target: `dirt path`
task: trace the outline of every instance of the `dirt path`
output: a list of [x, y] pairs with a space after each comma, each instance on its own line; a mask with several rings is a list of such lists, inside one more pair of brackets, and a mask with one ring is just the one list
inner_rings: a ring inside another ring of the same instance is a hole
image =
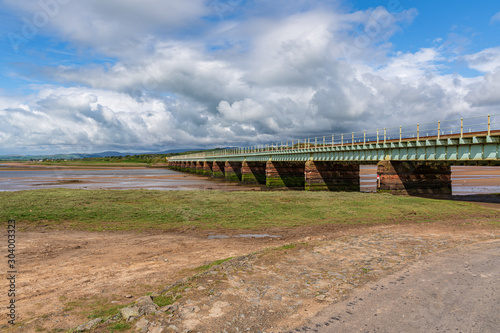
[[[185, 235], [181, 234], [135, 233], [131, 232], [115, 233], [95, 233], [76, 231], [19, 232], [17, 236], [18, 263], [17, 296], [18, 322], [28, 321], [29, 325], [24, 325], [27, 332], [31, 332], [36, 327], [69, 329], [77, 326], [87, 319], [78, 313], [79, 307], [73, 302], [86, 298], [91, 303], [104, 298], [109, 305], [127, 304], [146, 293], [161, 289], [166, 285], [181, 277], [184, 270], [193, 268], [218, 259], [242, 255], [259, 250], [272, 244], [282, 244], [284, 240], [274, 239], [248, 239], [236, 238], [208, 240], [206, 236], [195, 234]], [[6, 295], [2, 292], [1, 304], [6, 303]], [[2, 280], [2, 290], [6, 290]], [[0, 325], [5, 323], [3, 317]]]
[[335, 332], [353, 332], [362, 330], [366, 332], [453, 332], [478, 332], [491, 333], [498, 332], [500, 323], [500, 240], [494, 240], [453, 249], [427, 258], [402, 271], [365, 286], [357, 291], [346, 300], [325, 308], [321, 314], [312, 319], [307, 326], [299, 328], [301, 332], [316, 332], [320, 333]]
[[[17, 308], [19, 325], [14, 328], [0, 326], [3, 331], [27, 332], [73, 328], [88, 321], [87, 316], [97, 309], [128, 304], [147, 293], [160, 291], [166, 286], [184, 277], [194, 275], [194, 268], [219, 259], [240, 256], [259, 251], [253, 255], [229, 261], [190, 281], [177, 293], [182, 297], [168, 313], [159, 312], [147, 318], [149, 327], [163, 327], [163, 332], [191, 330], [203, 332], [226, 332], [250, 331], [281, 332], [301, 324], [333, 301], [341, 299], [353, 289], [396, 270], [428, 253], [455, 246], [500, 237], [500, 230], [474, 226], [406, 226], [339, 228], [320, 227], [266, 230], [264, 233], [282, 236], [278, 238], [208, 238], [210, 232], [193, 230], [177, 233], [95, 233], [76, 231], [35, 231], [19, 233], [17, 238], [19, 267]], [[275, 248], [294, 242], [295, 246], [285, 246], [278, 250], [262, 251], [267, 248]], [[97, 331], [107, 332], [107, 325], [102, 325]], [[4, 293], [0, 302], [5, 303]]]

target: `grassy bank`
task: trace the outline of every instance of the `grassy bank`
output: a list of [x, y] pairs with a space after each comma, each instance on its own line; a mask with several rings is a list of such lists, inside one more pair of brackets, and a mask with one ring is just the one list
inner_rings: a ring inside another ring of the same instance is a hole
[[394, 196], [386, 194], [346, 193], [321, 192], [317, 193], [303, 192], [239, 192], [197, 191], [193, 192], [173, 191], [123, 190], [124, 191], [54, 189], [12, 192], [0, 192], [0, 215], [2, 220], [16, 219], [22, 227], [42, 225], [53, 228], [69, 228], [98, 231], [103, 230], [165, 230], [189, 226], [195, 226], [202, 229], [260, 229], [270, 227], [287, 227], [328, 224], [370, 224], [412, 222], [426, 222], [467, 219], [475, 221], [485, 221], [500, 224], [498, 220], [498, 212], [473, 203]]

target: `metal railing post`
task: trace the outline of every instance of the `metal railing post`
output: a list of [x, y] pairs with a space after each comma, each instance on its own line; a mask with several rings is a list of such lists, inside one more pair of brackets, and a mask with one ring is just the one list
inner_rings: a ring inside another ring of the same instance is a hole
[[417, 141], [419, 141], [419, 125], [417, 122]]
[[384, 145], [386, 142], [386, 128], [384, 128]]
[[376, 132], [376, 142], [378, 145], [379, 141], [379, 129], [377, 129]]
[[463, 118], [461, 118], [461, 136], [459, 137], [463, 138]]
[[437, 134], [438, 141], [440, 138], [440, 130], [441, 126], [440, 125], [440, 121], [438, 121], [438, 136]]
[[399, 141], [401, 144], [402, 140], [402, 126], [400, 126], [399, 131]]
[[352, 132], [352, 148], [354, 145], [354, 132]]
[[341, 146], [343, 146], [343, 132], [341, 135]]
[[366, 129], [364, 132], [364, 138], [363, 143], [366, 144]]
[[332, 135], [332, 147], [334, 147], [334, 135]]
[[488, 113], [488, 135], [489, 137], [491, 132], [490, 131], [491, 127], [490, 122], [490, 116]]

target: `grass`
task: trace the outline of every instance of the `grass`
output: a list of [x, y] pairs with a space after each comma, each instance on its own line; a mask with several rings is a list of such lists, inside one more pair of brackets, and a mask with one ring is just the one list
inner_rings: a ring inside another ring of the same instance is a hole
[[234, 258], [232, 257], [214, 261], [208, 264], [197, 267], [195, 270], [201, 272], [206, 271], [213, 267], [214, 266], [221, 264]]
[[129, 330], [131, 327], [131, 325], [126, 323], [118, 323], [110, 326], [108, 328], [111, 332], [118, 331], [122, 331]]
[[82, 315], [90, 319], [101, 318], [106, 318], [115, 315], [123, 308], [127, 305], [118, 305], [110, 303], [108, 299], [104, 298], [93, 297], [91, 298], [83, 298], [78, 300], [67, 302], [63, 310], [67, 312], [75, 310]]
[[202, 229], [262, 229], [270, 227], [292, 227], [329, 224], [391, 224], [405, 222], [427, 222], [464, 219], [500, 224], [497, 211], [468, 202], [439, 200], [384, 194], [374, 194], [339, 192], [237, 192], [201, 191], [103, 190], [50, 189], [12, 192], [0, 192], [0, 220], [16, 219], [20, 228], [42, 226], [55, 229], [66, 228], [94, 231], [117, 230], [168, 230], [190, 226]]
[[162, 295], [154, 298], [154, 303], [160, 307], [160, 308], [165, 306], [173, 304], [179, 297], [173, 296], [168, 296]]
[[292, 244], [287, 244], [277, 248], [274, 250], [284, 250], [293, 249], [295, 248], [295, 244], [291, 243]]

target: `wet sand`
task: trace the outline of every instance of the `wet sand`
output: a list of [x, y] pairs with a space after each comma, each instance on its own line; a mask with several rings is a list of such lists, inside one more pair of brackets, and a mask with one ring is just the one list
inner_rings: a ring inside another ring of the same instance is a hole
[[175, 190], [205, 190], [244, 191], [260, 190], [263, 186], [245, 186], [221, 180], [213, 180], [206, 177], [177, 172], [164, 168], [130, 167], [97, 167], [35, 166], [18, 163], [0, 164], [0, 191], [12, 191], [57, 188], [82, 189], [112, 189], [116, 190], [125, 189]]
[[[173, 171], [165, 168], [127, 167], [101, 167], [47, 166], [31, 165], [24, 163], [2, 163], [0, 167], [0, 191], [11, 191], [54, 188], [87, 189], [141, 189], [164, 190], [217, 190], [230, 191], [261, 190], [264, 186], [244, 186], [222, 180], [215, 180], [205, 177]], [[500, 167], [468, 166], [452, 166], [452, 187], [454, 195], [460, 195], [500, 193]], [[376, 165], [362, 165], [360, 173], [361, 192], [376, 192]]]

